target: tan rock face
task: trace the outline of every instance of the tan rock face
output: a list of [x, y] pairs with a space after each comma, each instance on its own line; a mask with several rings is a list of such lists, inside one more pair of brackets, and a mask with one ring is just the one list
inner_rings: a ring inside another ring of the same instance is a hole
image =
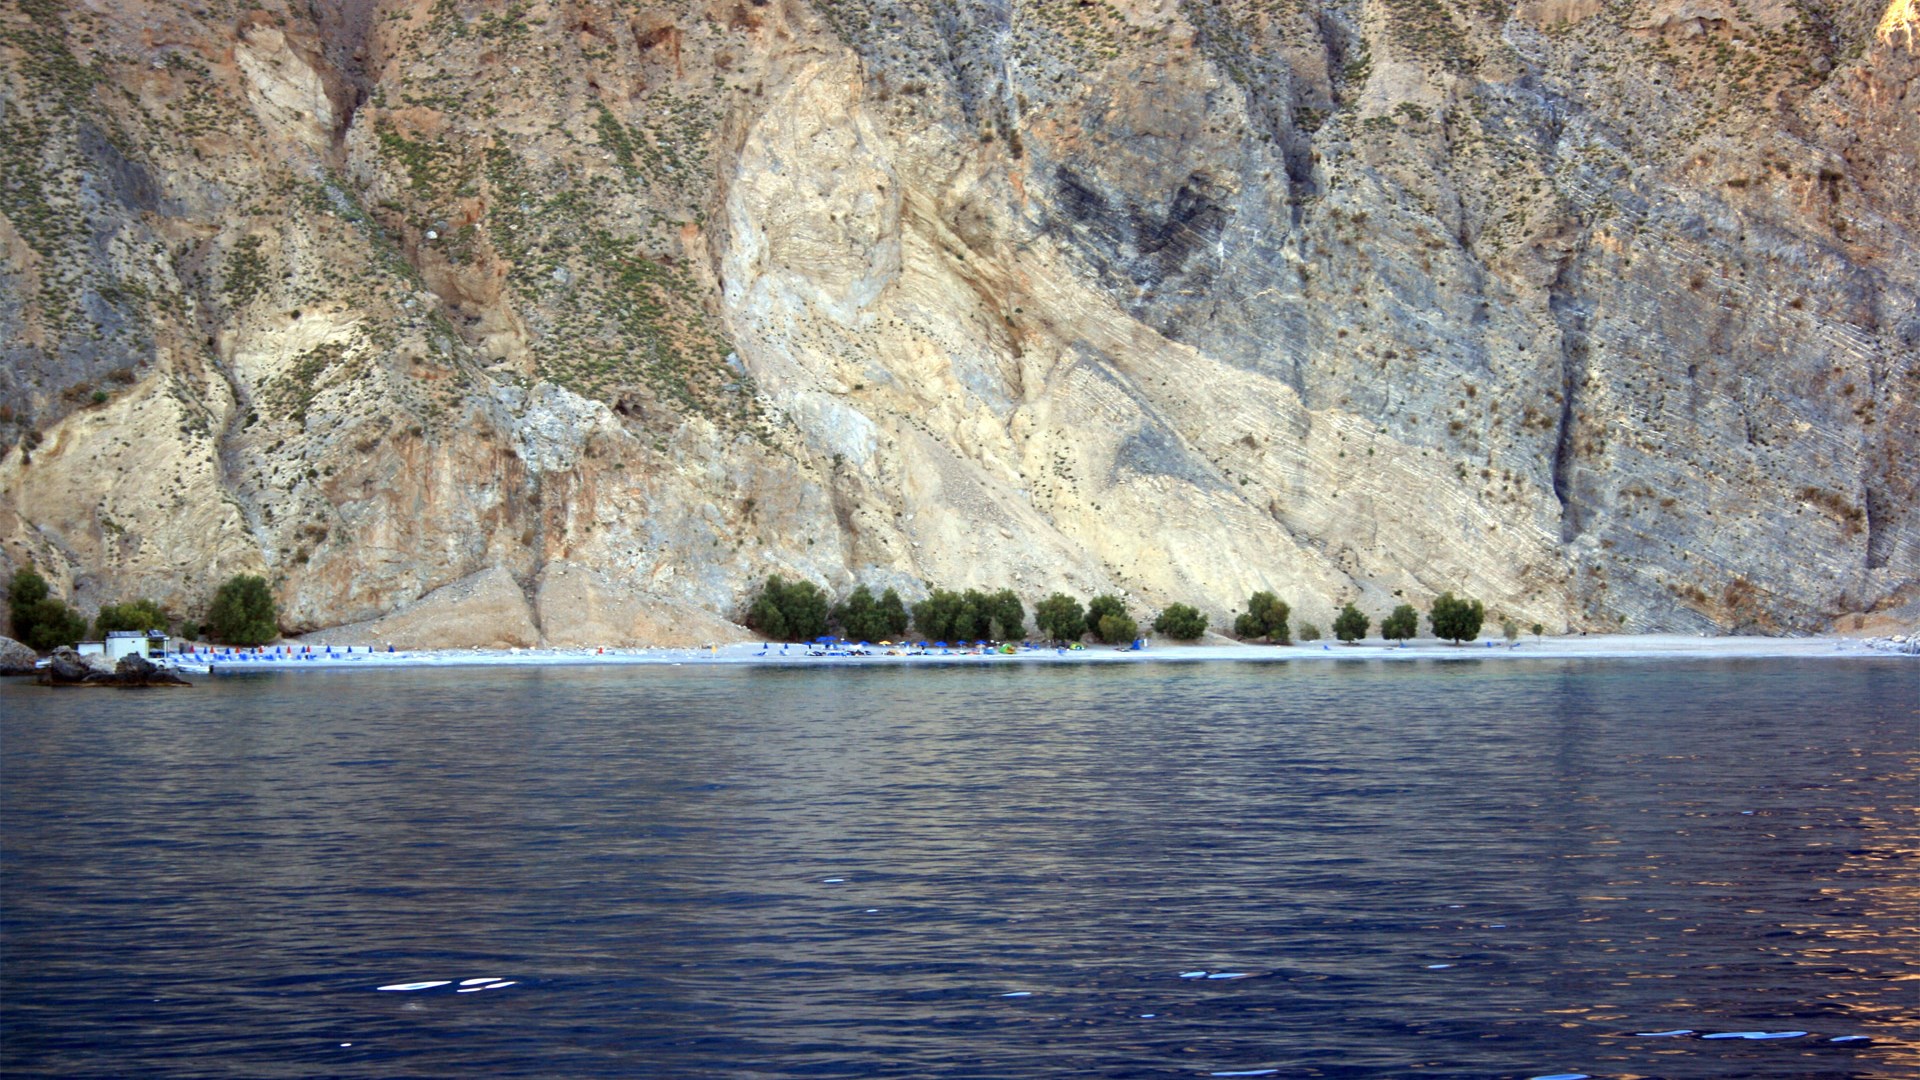
[[498, 568], [487, 570], [442, 587], [392, 613], [370, 622], [334, 628], [313, 638], [315, 642], [346, 645], [391, 645], [400, 649], [443, 648], [484, 648], [495, 649], [532, 647], [542, 640], [526, 596], [510, 574]]
[[668, 646], [696, 646], [746, 640], [752, 636], [742, 628], [703, 609], [691, 605], [632, 591], [629, 586], [589, 568], [559, 561], [543, 567], [536, 598], [545, 643], [554, 646], [598, 646], [639, 642]]
[[1920, 591], [1914, 452], [1920, 340], [1912, 178], [1920, 169], [1912, 55], [1873, 43], [1871, 16], [1847, 5], [1531, 2], [1504, 14], [1480, 5], [1012, 4], [784, 3], [282, 4], [240, 12], [161, 5], [30, 6], [5, 11], [0, 227], [0, 571], [32, 561], [81, 606], [147, 594], [193, 616], [231, 572], [267, 573], [291, 633], [344, 624], [417, 646], [718, 642], [766, 573], [922, 593], [930, 585], [1125, 594], [1143, 616], [1179, 599], [1225, 623], [1252, 590], [1272, 589], [1323, 626], [1348, 599], [1374, 614], [1451, 589], [1549, 629], [1814, 629], [1893, 610]]

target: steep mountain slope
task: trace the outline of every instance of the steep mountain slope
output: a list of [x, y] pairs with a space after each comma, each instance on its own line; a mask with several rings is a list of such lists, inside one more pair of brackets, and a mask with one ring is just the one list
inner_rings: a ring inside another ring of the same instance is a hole
[[1309, 618], [1462, 589], [1514, 618], [1579, 629], [1811, 629], [1920, 598], [1914, 454], [1920, 381], [1919, 58], [1873, 37], [1880, 6], [1855, 0], [1437, 0], [1132, 2], [333, 0], [176, 5], [25, 0], [5, 11], [0, 179], [0, 427], [0, 570], [31, 559], [84, 605], [144, 593], [191, 611], [237, 569], [270, 575], [291, 632], [374, 619], [428, 596], [414, 630], [444, 644], [715, 636], [765, 572], [851, 583], [1127, 590], [1144, 609], [1184, 599], [1222, 616], [1255, 588], [1276, 588]]

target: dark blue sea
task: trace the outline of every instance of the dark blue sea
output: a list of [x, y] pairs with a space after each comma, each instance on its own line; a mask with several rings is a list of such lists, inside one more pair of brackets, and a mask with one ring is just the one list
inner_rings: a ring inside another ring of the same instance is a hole
[[712, 667], [445, 669], [204, 677], [193, 690], [135, 692], [0, 685], [0, 1069], [9, 1077], [1034, 1077], [1911, 1078], [1920, 1075], [1920, 664], [1894, 660], [1183, 664], [845, 670]]

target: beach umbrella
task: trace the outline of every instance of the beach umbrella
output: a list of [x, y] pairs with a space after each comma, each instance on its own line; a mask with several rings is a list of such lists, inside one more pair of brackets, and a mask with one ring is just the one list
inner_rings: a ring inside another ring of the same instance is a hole
[[934, 647], [944, 649], [948, 648], [948, 644], [944, 641], [938, 641], [934, 643]]

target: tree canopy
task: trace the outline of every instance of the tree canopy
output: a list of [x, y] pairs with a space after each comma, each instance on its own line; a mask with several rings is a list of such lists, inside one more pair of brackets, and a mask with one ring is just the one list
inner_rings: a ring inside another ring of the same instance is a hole
[[923, 637], [940, 640], [1015, 640], [1025, 637], [1024, 608], [1017, 595], [1010, 589], [1002, 589], [988, 595], [972, 588], [960, 593], [944, 589], [933, 589], [927, 598], [913, 607], [914, 623]]
[[1042, 637], [1052, 640], [1077, 641], [1087, 632], [1085, 611], [1079, 601], [1062, 593], [1055, 592], [1037, 604], [1034, 613], [1036, 627]]
[[1138, 634], [1137, 624], [1128, 612], [1123, 600], [1111, 594], [1103, 594], [1092, 599], [1087, 606], [1087, 625], [1099, 641], [1109, 644], [1135, 640]]
[[1390, 640], [1410, 640], [1417, 635], [1418, 613], [1412, 605], [1403, 603], [1397, 606], [1392, 613], [1382, 620], [1380, 628], [1383, 638]]
[[843, 634], [852, 639], [872, 641], [893, 639], [904, 635], [908, 625], [908, 614], [897, 592], [889, 587], [877, 600], [867, 585], [859, 586], [844, 600], [832, 608], [831, 621], [839, 626]]
[[104, 638], [107, 633], [115, 631], [142, 631], [167, 628], [171, 625], [168, 615], [153, 600], [144, 598], [119, 604], [104, 605], [96, 615], [93, 632], [95, 637]]
[[972, 615], [965, 610], [965, 600], [960, 593], [945, 589], [934, 588], [927, 597], [912, 606], [913, 621], [919, 635], [931, 640], [946, 640], [969, 636], [972, 628]]
[[1155, 619], [1152, 626], [1155, 632], [1172, 639], [1190, 641], [1199, 639], [1207, 630], [1208, 618], [1195, 607], [1180, 603], [1169, 604]]
[[1351, 644], [1364, 638], [1371, 622], [1352, 602], [1345, 605], [1332, 624], [1335, 636], [1342, 642]]
[[1136, 621], [1129, 614], [1102, 614], [1095, 629], [1095, 636], [1102, 642], [1108, 644], [1117, 644], [1136, 640], [1139, 633]]
[[826, 633], [830, 607], [827, 596], [820, 587], [809, 581], [788, 582], [778, 575], [771, 575], [747, 612], [747, 626], [764, 636], [775, 640], [810, 641]]
[[276, 603], [265, 579], [256, 575], [236, 574], [220, 586], [207, 613], [207, 627], [214, 640], [228, 644], [244, 646], [260, 645], [273, 641], [279, 634]]
[[[986, 636], [996, 640], [1020, 640], [1026, 637], [1024, 608], [1016, 593], [1009, 589], [1001, 589], [983, 598], [981, 608], [986, 620]], [[976, 595], [970, 590], [968, 596]]]
[[1291, 643], [1289, 625], [1290, 607], [1271, 592], [1262, 591], [1253, 593], [1248, 602], [1248, 611], [1235, 619], [1234, 635], [1244, 640], [1265, 639], [1282, 645]]
[[87, 629], [86, 619], [60, 599], [51, 596], [49, 584], [32, 566], [23, 566], [15, 572], [9, 583], [8, 593], [9, 613], [14, 637], [36, 651], [45, 652], [61, 645], [72, 645], [85, 636]]
[[1429, 613], [1429, 622], [1435, 636], [1458, 643], [1477, 639], [1484, 621], [1484, 605], [1479, 601], [1454, 597], [1450, 592], [1445, 592], [1435, 599]]

